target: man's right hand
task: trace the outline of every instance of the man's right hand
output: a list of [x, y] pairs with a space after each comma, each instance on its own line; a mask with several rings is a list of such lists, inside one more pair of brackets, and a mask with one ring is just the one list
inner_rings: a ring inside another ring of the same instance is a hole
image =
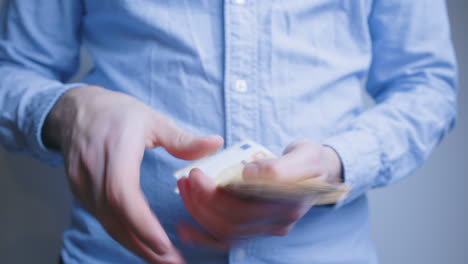
[[192, 160], [201, 158], [212, 153], [222, 146], [224, 140], [218, 136], [197, 137], [180, 129], [167, 117], [155, 111], [133, 97], [94, 86], [87, 86], [70, 90], [61, 97], [48, 116], [43, 131], [44, 140], [48, 146], [57, 148], [63, 153], [67, 173], [72, 191], [77, 199], [96, 217], [111, 236], [124, 246], [138, 255], [153, 263], [184, 263], [183, 258], [171, 242], [150, 207], [140, 187], [140, 167], [145, 149], [161, 146], [174, 156], [181, 159]]

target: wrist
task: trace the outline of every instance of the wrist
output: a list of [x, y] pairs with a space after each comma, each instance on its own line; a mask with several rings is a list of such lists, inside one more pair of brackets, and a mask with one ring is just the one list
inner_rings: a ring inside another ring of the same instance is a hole
[[62, 130], [61, 132], [62, 125], [61, 125], [63, 117], [64, 107], [67, 104], [63, 101], [68, 101], [67, 96], [70, 91], [67, 91], [62, 95], [53, 107], [47, 116], [47, 117], [42, 128], [42, 140], [45, 146], [46, 147], [53, 150], [61, 150], [61, 140]]
[[52, 117], [52, 110], [48, 115], [43, 125], [41, 135], [44, 146], [49, 149], [56, 150], [60, 150], [59, 135], [58, 129], [60, 127], [56, 124], [58, 123], [56, 119]]
[[344, 181], [343, 176], [343, 166], [340, 158], [336, 151], [332, 148], [327, 146], [324, 146], [324, 153], [326, 162], [327, 180], [330, 183], [336, 184], [337, 183], [341, 183]]
[[82, 91], [80, 90], [92, 88], [90, 86], [83, 86], [68, 90], [59, 98], [49, 113], [43, 125], [41, 135], [43, 143], [47, 148], [55, 150], [61, 150], [62, 144], [61, 142], [64, 134], [64, 128], [68, 126], [62, 123], [67, 122], [74, 122], [72, 120], [74, 106], [77, 105], [76, 101], [79, 95]]

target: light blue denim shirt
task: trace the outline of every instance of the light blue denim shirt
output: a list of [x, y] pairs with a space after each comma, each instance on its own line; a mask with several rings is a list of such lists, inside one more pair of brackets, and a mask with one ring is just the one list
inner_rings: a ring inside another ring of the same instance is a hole
[[[377, 263], [375, 252], [369, 237], [368, 208], [365, 193], [373, 188], [391, 184], [407, 176], [423, 163], [435, 146], [453, 125], [456, 113], [456, 66], [444, 0], [224, 0], [12, 0], [4, 2], [0, 32], [0, 141], [9, 151], [26, 153], [51, 164], [62, 164], [60, 155], [45, 148], [40, 135], [44, 120], [56, 100], [68, 89], [85, 84], [94, 84], [132, 95], [153, 108], [171, 117], [182, 127], [196, 134], [219, 134], [225, 137], [227, 146], [246, 138], [259, 142], [279, 155], [290, 142], [304, 137], [332, 146], [339, 153], [344, 167], [344, 180], [353, 187], [350, 197], [334, 206], [312, 208], [287, 236], [252, 239], [226, 252], [184, 245], [176, 235], [174, 224], [180, 221], [193, 221], [178, 196], [173, 192], [176, 182], [171, 173], [188, 163], [172, 157], [162, 149], [148, 150], [145, 155], [141, 172], [142, 187], [152, 207], [171, 238], [190, 263]], [[144, 263], [112, 240], [93, 217], [75, 202], [70, 227], [65, 231], [62, 255], [66, 263]], [[77, 69], [80, 44], [86, 48], [94, 59], [95, 67], [80, 84], [65, 84]], [[364, 109], [361, 96], [362, 86], [377, 104], [369, 110]]]

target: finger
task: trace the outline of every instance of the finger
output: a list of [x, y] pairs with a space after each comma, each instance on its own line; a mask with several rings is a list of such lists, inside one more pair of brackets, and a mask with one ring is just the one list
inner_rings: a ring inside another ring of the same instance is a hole
[[216, 187], [211, 179], [205, 175], [200, 169], [193, 169], [190, 173], [189, 182], [190, 190], [193, 190], [192, 198], [189, 202], [197, 201], [197, 205], [201, 205], [206, 208], [208, 208], [230, 220], [230, 222], [241, 224], [258, 222], [263, 223], [273, 221], [277, 218], [284, 215], [285, 211], [290, 210], [294, 203], [286, 201], [272, 201], [248, 200], [240, 198], [231, 193], [223, 191], [222, 189]]
[[293, 147], [288, 153], [281, 157], [276, 159], [264, 159], [255, 161], [246, 165], [243, 171], [243, 178], [246, 180], [269, 180], [281, 183], [287, 183], [293, 181], [293, 182], [321, 176], [324, 172], [320, 164], [319, 158], [313, 150], [303, 147]]
[[[242, 206], [248, 206], [246, 202], [240, 202], [234, 207], [226, 207], [225, 209], [232, 211], [227, 214], [223, 213], [218, 210], [214, 209], [213, 204], [219, 204], [223, 202], [214, 194], [218, 192], [211, 182], [198, 168], [191, 171], [189, 179], [181, 179], [179, 182], [179, 188], [181, 192], [181, 196], [187, 209], [200, 225], [204, 227], [210, 234], [219, 239], [248, 238], [268, 234], [273, 227], [276, 227], [277, 223], [284, 215], [279, 210], [270, 217], [253, 218], [252, 216], [247, 216], [244, 222], [236, 221], [236, 214], [245, 216], [246, 212]], [[252, 213], [254, 212], [253, 207], [249, 207]], [[260, 206], [256, 210], [263, 210]]]
[[212, 206], [218, 213], [226, 215], [236, 223], [244, 223], [251, 222], [266, 223], [283, 216], [285, 212], [291, 209], [297, 201], [289, 200], [268, 200], [248, 199], [240, 198], [235, 194], [231, 192], [227, 192], [221, 189], [217, 189], [213, 198]]
[[78, 162], [82, 165], [78, 166], [79, 180], [72, 185], [74, 185], [72, 189], [75, 195], [82, 204], [84, 208], [85, 208], [90, 212], [94, 214], [96, 210], [96, 207], [98, 196], [95, 191], [96, 189], [91, 178], [91, 173], [81, 161]]
[[[272, 218], [266, 218], [256, 219], [255, 221], [237, 222], [234, 219], [231, 215], [226, 215], [222, 217], [215, 211], [207, 206], [206, 207], [207, 201], [192, 192], [191, 184], [189, 179], [185, 178], [178, 181], [181, 196], [187, 209], [200, 225], [205, 228], [208, 232], [207, 236], [212, 237], [217, 241], [222, 241], [243, 240], [251, 238], [270, 234], [278, 228], [279, 224], [284, 225], [284, 219]], [[241, 210], [231, 209], [239, 214], [246, 214]], [[207, 243], [201, 243], [210, 246], [211, 242], [215, 244], [214, 240]], [[189, 239], [189, 235], [187, 235], [181, 239]]]
[[236, 244], [249, 239], [258, 237], [261, 235], [266, 236], [268, 235], [283, 236], [290, 232], [292, 225], [288, 226], [272, 225], [263, 228], [264, 230], [262, 234], [248, 235], [240, 235], [233, 237], [228, 240], [221, 240], [209, 234], [190, 225], [182, 224], [177, 227], [178, 232], [181, 239], [183, 243], [190, 244], [202, 245], [216, 249], [225, 251], [231, 248]]
[[195, 220], [211, 234], [219, 238], [224, 238], [229, 236], [232, 231], [233, 227], [224, 219], [217, 214], [212, 209], [207, 206], [208, 201], [205, 197], [206, 194], [202, 194], [192, 188], [189, 179], [184, 178], [178, 181], [178, 186], [180, 191], [180, 195], [188, 212], [195, 218]]
[[141, 192], [129, 193], [122, 198], [122, 207], [118, 209], [121, 213], [121, 216], [134, 234], [157, 254], [162, 255], [171, 254], [173, 247], [167, 235], [157, 219], [150, 209], [146, 200]]
[[222, 228], [218, 228], [216, 222], [221, 222], [221, 219], [217, 219], [219, 217], [208, 210], [206, 210], [207, 206], [207, 200], [202, 196], [197, 195], [192, 187], [188, 178], [183, 178], [178, 181], [178, 187], [180, 191], [180, 195], [188, 212], [194, 217], [197, 222], [205, 228], [210, 227], [212, 233], [216, 233], [221, 232]]
[[205, 193], [207, 197], [212, 196], [214, 195], [216, 190], [216, 186], [213, 180], [204, 174], [200, 169], [196, 168], [195, 168], [190, 171], [189, 175], [189, 179], [190, 183], [194, 183], [192, 185], [193, 190]]
[[281, 223], [277, 225], [272, 225], [272, 226], [269, 233], [270, 235], [279, 236], [285, 236], [290, 233], [293, 228], [295, 225], [295, 223], [292, 223], [286, 224]]
[[71, 149], [67, 148], [67, 150], [63, 153], [67, 153], [65, 160], [65, 166], [69, 184], [71, 190], [74, 195], [84, 208], [93, 213], [95, 205], [94, 200], [93, 185], [89, 178], [90, 177], [88, 171], [83, 165], [82, 159], [81, 159], [78, 151], [74, 148]]
[[156, 144], [163, 147], [172, 155], [178, 158], [189, 160], [196, 160], [211, 154], [220, 148], [223, 144], [223, 138], [217, 135], [203, 136], [205, 137], [196, 136], [178, 127], [173, 121], [166, 117], [160, 117], [158, 126], [153, 131], [153, 135], [156, 140]]
[[190, 225], [185, 224], [181, 224], [177, 226], [177, 231], [182, 241], [187, 244], [197, 244], [207, 246], [216, 249], [226, 251], [232, 246], [230, 241], [223, 240], [219, 240], [209, 234], [202, 231]]
[[148, 204], [140, 187], [140, 166], [143, 156], [144, 146], [135, 137], [127, 136], [125, 141], [119, 140], [110, 148], [106, 154], [108, 158], [106, 164], [106, 184], [105, 188], [106, 194], [106, 199], [116, 215], [118, 215], [125, 226], [127, 226], [132, 233], [149, 248], [157, 254], [162, 256], [166, 255], [168, 256], [177, 254], [165, 232], [156, 217], [152, 212]]
[[181, 258], [180, 254], [167, 254], [162, 256], [157, 254], [148, 247], [137, 237], [135, 235], [124, 223], [119, 220], [119, 216], [115, 216], [112, 221], [113, 225], [112, 227], [107, 227], [107, 229], [111, 230], [110, 234], [114, 239], [120, 243], [125, 247], [140, 257], [149, 261], [152, 263], [159, 264], [163, 263], [172, 264], [182, 264], [186, 262]]
[[[261, 202], [251, 201], [258, 204], [254, 206], [247, 204], [243, 207], [237, 207], [238, 210], [231, 206], [227, 205], [222, 213], [228, 219], [237, 226], [236, 231], [230, 238], [241, 239], [246, 239], [266, 235], [275, 235], [282, 236], [287, 234], [295, 223], [300, 220], [303, 216], [310, 208], [312, 204], [311, 202], [301, 201], [284, 201], [283, 200], [276, 202]], [[223, 203], [223, 200], [217, 196], [214, 200], [215, 203]]]

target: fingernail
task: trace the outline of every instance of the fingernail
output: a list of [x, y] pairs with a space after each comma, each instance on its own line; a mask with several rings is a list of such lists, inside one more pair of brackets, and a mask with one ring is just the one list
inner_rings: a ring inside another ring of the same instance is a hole
[[244, 174], [243, 172], [244, 179], [248, 180], [249, 179], [253, 179], [258, 178], [259, 171], [260, 169], [258, 165], [254, 163], [248, 163], [244, 168]]

